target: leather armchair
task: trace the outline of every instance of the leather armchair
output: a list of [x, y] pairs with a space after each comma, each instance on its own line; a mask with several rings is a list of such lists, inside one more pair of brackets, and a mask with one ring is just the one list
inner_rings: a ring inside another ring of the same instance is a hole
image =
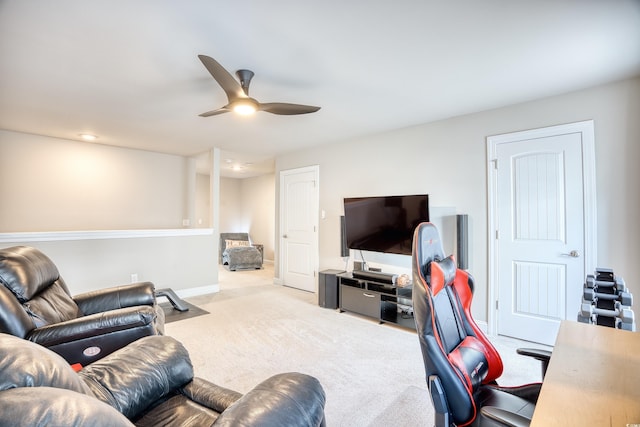
[[70, 363], [87, 365], [144, 336], [162, 334], [164, 327], [164, 313], [156, 301], [153, 283], [142, 282], [85, 293], [72, 297], [55, 264], [43, 253], [34, 247], [18, 246], [0, 250], [0, 331], [35, 342], [50, 349], [64, 357]]
[[273, 376], [243, 395], [194, 376], [192, 365], [186, 350], [179, 342], [169, 336], [153, 336], [142, 338], [88, 366], [77, 373], [58, 355], [41, 346], [6, 334], [0, 334], [0, 405], [3, 409], [0, 419], [0, 426], [44, 426], [54, 425], [77, 426], [252, 426], [285, 426], [316, 427], [325, 425], [324, 413], [325, 393], [317, 379], [301, 373], [286, 373]]
[[[514, 387], [500, 387], [497, 382], [503, 370], [503, 364], [499, 354], [473, 319], [471, 310], [474, 282], [471, 274], [457, 268], [453, 256], [445, 257], [437, 229], [430, 223], [421, 223], [414, 232], [412, 261], [413, 277], [413, 306], [417, 332], [423, 357], [427, 381], [435, 411], [435, 427], [472, 426], [529, 426], [541, 386], [541, 382]], [[518, 353], [530, 356], [542, 361], [544, 374], [551, 353], [545, 350], [521, 349]]]

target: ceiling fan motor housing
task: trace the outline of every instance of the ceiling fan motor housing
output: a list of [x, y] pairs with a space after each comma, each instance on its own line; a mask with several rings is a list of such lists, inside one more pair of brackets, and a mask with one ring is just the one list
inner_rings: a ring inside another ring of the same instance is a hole
[[255, 73], [250, 70], [242, 69], [236, 71], [236, 75], [237, 75], [240, 81], [241, 86], [245, 94], [248, 96], [249, 92], [249, 87], [252, 77], [253, 79], [254, 74]]

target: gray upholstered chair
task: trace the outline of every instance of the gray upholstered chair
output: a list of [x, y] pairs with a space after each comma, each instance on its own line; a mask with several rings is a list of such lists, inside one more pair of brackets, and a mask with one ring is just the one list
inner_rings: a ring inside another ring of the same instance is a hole
[[241, 269], [261, 269], [263, 262], [263, 255], [261, 251], [251, 243], [248, 233], [220, 233], [220, 245], [219, 262], [231, 271], [235, 271]]

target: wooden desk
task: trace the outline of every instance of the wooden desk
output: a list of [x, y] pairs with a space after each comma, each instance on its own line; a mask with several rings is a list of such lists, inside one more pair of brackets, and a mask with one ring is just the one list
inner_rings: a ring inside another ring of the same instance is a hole
[[640, 333], [569, 321], [562, 321], [549, 366], [530, 427], [577, 426], [601, 426], [624, 427], [629, 423], [640, 423]]

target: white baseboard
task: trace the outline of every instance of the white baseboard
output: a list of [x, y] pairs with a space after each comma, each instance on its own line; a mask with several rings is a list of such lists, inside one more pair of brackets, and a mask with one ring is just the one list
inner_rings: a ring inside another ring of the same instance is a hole
[[175, 293], [181, 298], [186, 298], [220, 292], [220, 287], [218, 283], [213, 285], [209, 285], [198, 287], [184, 289], [174, 290]]

